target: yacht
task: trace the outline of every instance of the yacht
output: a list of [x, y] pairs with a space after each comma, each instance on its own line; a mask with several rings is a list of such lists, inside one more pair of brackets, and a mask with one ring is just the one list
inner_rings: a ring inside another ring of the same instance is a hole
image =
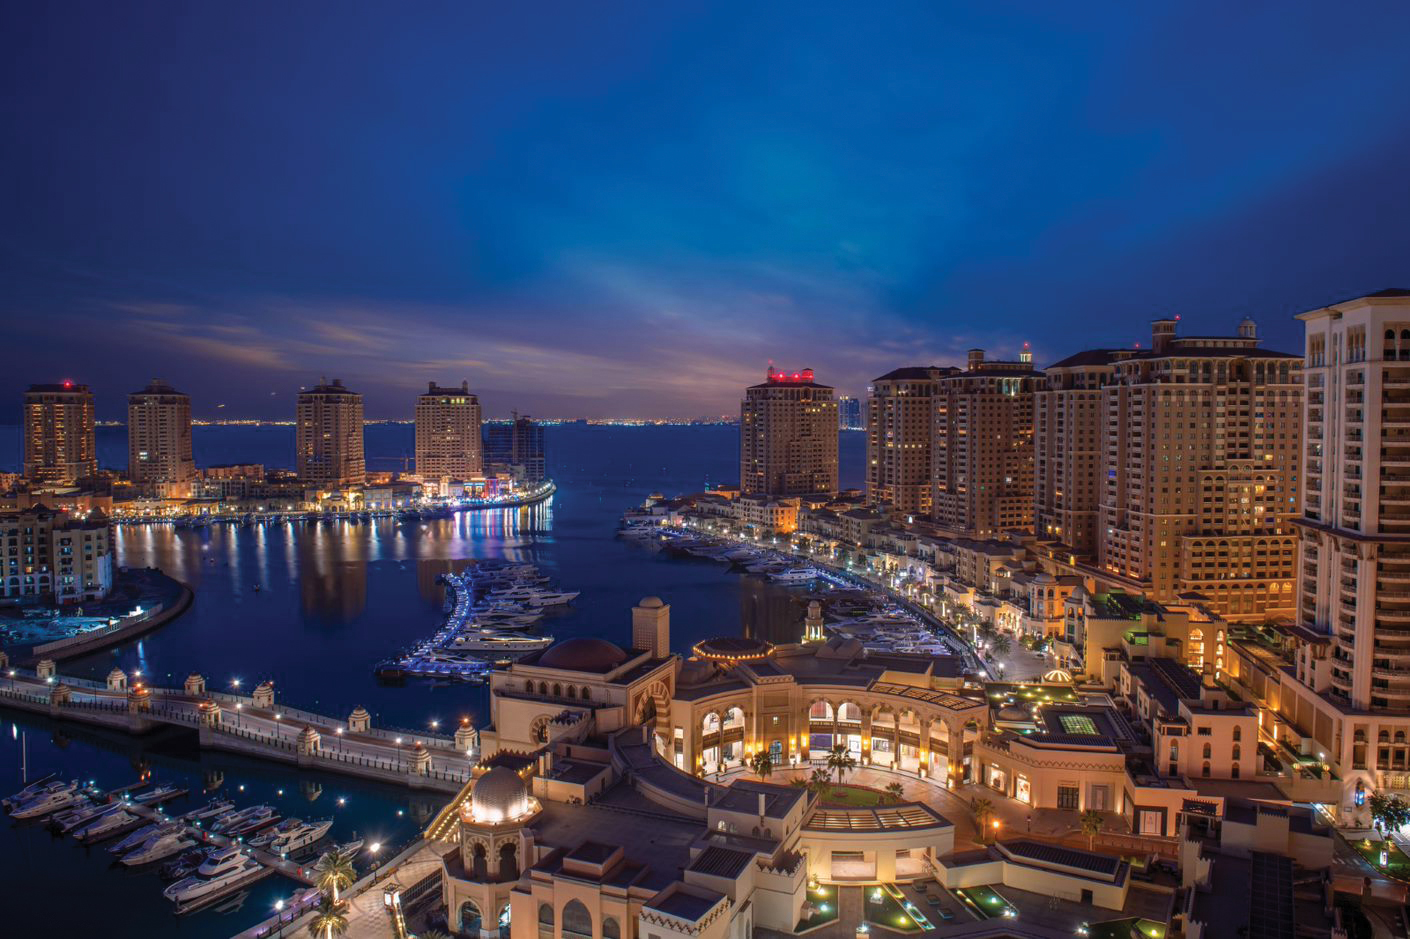
[[91, 805], [60, 813], [54, 817], [52, 823], [56, 829], [62, 833], [67, 833], [90, 823], [105, 815], [110, 814], [121, 809], [121, 805], [117, 803]]
[[256, 805], [220, 816], [210, 827], [211, 831], [218, 833], [228, 833], [231, 829], [259, 816], [267, 817], [273, 814], [273, 807], [266, 805]]
[[279, 838], [299, 828], [305, 824], [301, 818], [290, 817], [248, 839], [248, 843], [251, 847], [262, 848]]
[[326, 836], [334, 821], [329, 818], [322, 820], [302, 823], [297, 826], [278, 835], [269, 845], [267, 849], [273, 854], [280, 856], [292, 855], [317, 842]]
[[245, 818], [235, 821], [228, 820], [221, 832], [231, 837], [239, 837], [250, 833], [277, 822], [279, 817], [271, 806], [255, 806]]
[[456, 637], [451, 644], [453, 649], [467, 652], [492, 656], [511, 655], [522, 655], [548, 647], [555, 640], [550, 636], [522, 636], [490, 631], [479, 632]]
[[161, 831], [121, 858], [121, 864], [128, 866], [137, 866], [162, 860], [194, 846], [196, 842], [188, 834], [184, 827], [178, 826], [173, 829]]
[[579, 595], [579, 591], [556, 591], [535, 587], [520, 587], [516, 586], [493, 592], [489, 595], [490, 599], [496, 601], [510, 600], [526, 604], [530, 607], [540, 607], [568, 604]]
[[122, 855], [128, 853], [152, 838], [157, 836], [170, 828], [181, 827], [178, 823], [166, 822], [154, 822], [139, 829], [108, 848], [111, 853]]
[[175, 786], [166, 785], [132, 797], [132, 801], [137, 804], [152, 805], [175, 798], [186, 791]]
[[815, 579], [816, 572], [808, 568], [788, 568], [783, 570], [775, 572], [769, 574], [770, 579], [782, 583], [800, 583]]
[[90, 843], [118, 834], [133, 825], [141, 822], [141, 817], [123, 810], [103, 816], [74, 832], [75, 838], [81, 842]]
[[53, 787], [47, 787], [34, 797], [17, 805], [11, 813], [15, 819], [38, 818], [71, 807], [85, 797], [78, 790], [77, 781], [57, 784]]
[[228, 812], [234, 808], [234, 802], [227, 800], [213, 799], [205, 806], [190, 811], [180, 816], [180, 821], [198, 824]]
[[197, 869], [196, 873], [168, 886], [163, 893], [166, 898], [174, 902], [178, 913], [187, 912], [212, 903], [231, 890], [262, 875], [265, 869], [257, 862], [243, 855], [238, 848], [228, 848], [210, 855]]
[[62, 782], [53, 781], [53, 773], [28, 785], [19, 791], [1, 800], [0, 805], [7, 811], [37, 796], [42, 792], [62, 785]]

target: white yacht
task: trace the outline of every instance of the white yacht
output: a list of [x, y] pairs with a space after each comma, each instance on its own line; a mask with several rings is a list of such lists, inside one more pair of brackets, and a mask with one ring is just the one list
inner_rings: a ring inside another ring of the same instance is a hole
[[531, 607], [540, 607], [568, 604], [579, 595], [580, 591], [556, 591], [533, 587], [512, 587], [490, 593], [489, 598], [493, 601], [512, 601], [524, 603]]
[[317, 842], [326, 836], [334, 820], [328, 819], [302, 823], [296, 827], [280, 834], [269, 845], [267, 850], [276, 855], [281, 856], [291, 855]]
[[186, 791], [175, 786], [166, 785], [148, 791], [132, 797], [133, 802], [140, 804], [154, 805], [177, 797]]
[[179, 817], [181, 821], [189, 823], [200, 823], [219, 816], [233, 809], [235, 804], [230, 800], [213, 799], [206, 805], [190, 811]]
[[809, 568], [789, 568], [769, 574], [771, 580], [784, 583], [800, 583], [815, 579], [817, 573]]
[[38, 818], [71, 807], [84, 797], [78, 790], [77, 781], [59, 784], [56, 789], [47, 787], [39, 794], [27, 801], [21, 803], [14, 808], [11, 814], [15, 819]]
[[166, 898], [174, 902], [178, 913], [191, 911], [213, 902], [233, 889], [262, 875], [265, 869], [257, 862], [243, 855], [238, 848], [228, 848], [211, 855], [201, 864], [196, 873], [168, 886], [163, 893]]
[[552, 644], [554, 640], [552, 636], [531, 636], [511, 635], [500, 632], [488, 631], [481, 631], [473, 634], [459, 636], [452, 640], [451, 647], [456, 650], [491, 656], [504, 655], [521, 655], [540, 650]]
[[211, 830], [217, 833], [234, 833], [234, 829], [243, 827], [247, 823], [260, 819], [267, 819], [273, 816], [273, 807], [266, 805], [257, 805], [240, 810], [225, 816], [211, 826]]
[[121, 864], [128, 866], [136, 866], [155, 862], [164, 859], [194, 846], [196, 842], [188, 834], [183, 825], [154, 835], [142, 844], [122, 857]]
[[43, 792], [64, 785], [59, 781], [52, 781], [52, 774], [42, 779], [28, 785], [19, 791], [1, 800], [0, 805], [7, 811], [38, 796]]
[[183, 827], [176, 823], [170, 822], [154, 822], [136, 830], [108, 848], [109, 852], [120, 855], [128, 853], [152, 838], [157, 836], [167, 830]]
[[124, 810], [105, 815], [74, 832], [75, 838], [82, 842], [93, 842], [116, 834], [141, 820], [140, 817]]
[[90, 823], [105, 815], [121, 810], [122, 806], [118, 803], [94, 804], [60, 813], [53, 818], [53, 825], [62, 833], [67, 833]]

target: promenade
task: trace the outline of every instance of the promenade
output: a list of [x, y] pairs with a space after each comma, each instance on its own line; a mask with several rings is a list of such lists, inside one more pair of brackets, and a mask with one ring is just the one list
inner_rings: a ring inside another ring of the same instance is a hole
[[260, 686], [249, 696], [207, 691], [200, 676], [191, 676], [182, 689], [142, 685], [127, 686], [126, 677], [115, 671], [106, 684], [58, 674], [51, 660], [31, 669], [5, 666], [0, 672], [0, 704], [50, 717], [141, 734], [169, 725], [195, 730], [201, 746], [424, 789], [455, 793], [468, 781], [478, 754], [478, 738], [467, 724], [452, 736], [371, 727], [368, 714], [360, 708], [344, 720], [275, 703], [272, 685]]

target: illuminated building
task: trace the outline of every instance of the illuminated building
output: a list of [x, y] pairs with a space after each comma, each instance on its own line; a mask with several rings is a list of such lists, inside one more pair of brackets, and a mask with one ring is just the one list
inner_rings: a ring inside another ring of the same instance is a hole
[[59, 384], [32, 385], [24, 395], [23, 438], [23, 475], [32, 482], [68, 485], [96, 474], [95, 421], [93, 396], [88, 386], [65, 381]]
[[364, 420], [362, 396], [346, 388], [339, 379], [299, 393], [296, 416], [296, 448], [298, 477], [304, 481], [330, 487], [360, 485], [365, 481]]
[[191, 409], [189, 396], [158, 380], [153, 380], [147, 387], [129, 395], [128, 412], [129, 475], [132, 482], [145, 487], [188, 487], [197, 474], [192, 452]]
[[940, 376], [933, 400], [935, 425], [932, 439], [934, 478], [932, 517], [939, 526], [959, 535], [986, 537], [1013, 530], [1031, 530], [1033, 522], [1034, 457], [1033, 446], [1033, 394], [1042, 377], [1032, 368], [1031, 355], [1025, 348], [1018, 361], [986, 361], [983, 349], [969, 351], [967, 369]]
[[866, 430], [866, 425], [864, 408], [861, 400], [852, 396], [840, 396], [838, 400], [839, 430]]
[[427, 392], [418, 396], [415, 413], [415, 449], [416, 471], [425, 483], [440, 485], [443, 480], [466, 480], [483, 475], [483, 449], [481, 423], [481, 407], [477, 397], [468, 391], [468, 382], [463, 382], [460, 388], [442, 388], [431, 382]]
[[740, 484], [742, 493], [780, 496], [838, 492], [838, 424], [837, 405], [832, 387], [816, 383], [811, 368], [789, 373], [769, 367], [764, 383], [750, 386], [741, 405], [740, 440]]
[[1165, 603], [1188, 591], [1202, 594], [1225, 619], [1263, 622], [1268, 616], [1292, 612], [1296, 546], [1292, 523], [1298, 509], [1298, 441], [1302, 410], [1301, 362], [1297, 356], [1260, 349], [1254, 322], [1245, 319], [1235, 337], [1177, 337], [1174, 318], [1154, 321], [1152, 348], [1116, 360], [1104, 392], [1106, 430], [1100, 482], [1097, 563], [1103, 577]]
[[870, 385], [867, 406], [867, 466], [866, 491], [869, 504], [888, 508], [898, 514], [929, 518], [932, 509], [933, 439], [935, 431], [935, 398], [944, 377], [958, 373], [958, 369], [933, 367], [908, 367], [894, 370], [874, 380]]
[[114, 571], [110, 524], [105, 514], [95, 510], [82, 519], [41, 505], [26, 510], [0, 515], [0, 597], [17, 602], [52, 598], [60, 604], [102, 599], [112, 590]]
[[484, 425], [484, 464], [487, 471], [511, 477], [529, 486], [537, 485], [547, 479], [543, 426], [527, 416], [519, 416], [516, 411], [509, 422], [493, 422]]

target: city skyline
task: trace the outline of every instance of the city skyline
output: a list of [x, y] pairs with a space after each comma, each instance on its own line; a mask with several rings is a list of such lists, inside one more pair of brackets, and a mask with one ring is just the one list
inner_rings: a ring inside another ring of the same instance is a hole
[[[461, 11], [385, 23], [374, 7], [331, 25], [312, 11], [199, 10], [177, 21], [95, 6], [79, 17], [36, 8], [10, 17], [2, 47], [16, 75], [2, 161], [15, 186], [5, 239], [3, 316], [15, 340], [32, 348], [25, 382], [72, 378], [99, 391], [101, 418], [120, 413], [118, 396], [157, 373], [195, 396], [197, 416], [283, 417], [302, 383], [333, 369], [366, 395], [369, 415], [399, 414], [428, 379], [466, 375], [492, 416], [519, 410], [574, 417], [681, 417], [732, 412], [735, 393], [771, 358], [808, 365], [849, 396], [900, 362], [959, 366], [971, 345], [1009, 359], [1027, 339], [1040, 367], [1058, 360], [1073, 330], [1087, 347], [1118, 345], [1149, 319], [1180, 313], [1192, 334], [1252, 315], [1271, 349], [1297, 351], [1296, 312], [1406, 281], [1396, 224], [1410, 206], [1396, 157], [1407, 145], [1406, 65], [1394, 42], [1410, 11], [1379, 3], [1330, 20], [1311, 9], [1267, 17], [1212, 7], [1148, 13], [886, 11], [858, 30], [841, 8], [814, 9], [804, 24], [783, 10], [753, 11], [747, 32], [725, 8], [582, 13], [566, 7], [547, 19], [512, 10]], [[1306, 69], [1329, 46], [1361, 50], [1349, 67]], [[302, 67], [304, 49], [331, 29], [317, 76]], [[781, 49], [766, 38], [787, 31], [797, 39]]]

